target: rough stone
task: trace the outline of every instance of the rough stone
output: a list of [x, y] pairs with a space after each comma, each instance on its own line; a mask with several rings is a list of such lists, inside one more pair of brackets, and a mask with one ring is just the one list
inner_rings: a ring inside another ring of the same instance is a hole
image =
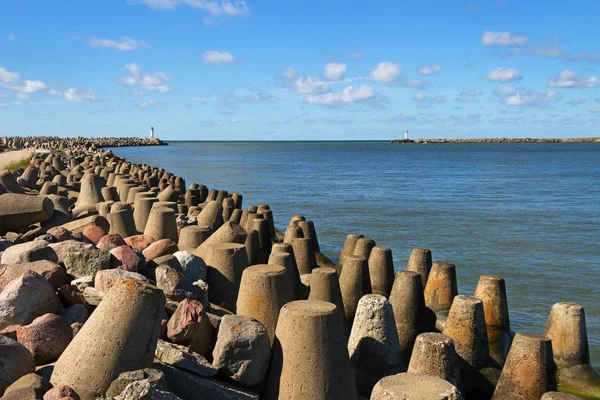
[[264, 380], [270, 363], [271, 349], [269, 337], [266, 328], [259, 322], [253, 318], [235, 315], [225, 315], [221, 320], [216, 343], [213, 353], [213, 365], [218, 368], [221, 374], [246, 386], [255, 386]]
[[138, 273], [134, 272], [127, 271], [120, 269], [110, 269], [106, 270], [99, 271], [96, 275], [94, 282], [94, 287], [99, 293], [106, 294], [119, 279], [124, 278], [129, 278], [136, 279], [143, 282], [150, 283], [150, 281], [144, 276]]
[[109, 252], [113, 249], [127, 244], [121, 235], [117, 234], [109, 234], [102, 237], [97, 244], [97, 247], [104, 250]]
[[177, 301], [181, 301], [187, 298], [190, 299], [197, 299], [198, 287], [194, 286], [192, 281], [191, 281], [183, 274], [167, 265], [161, 265], [155, 270], [156, 278], [156, 284], [165, 294], [168, 298]]
[[422, 374], [402, 373], [396, 375], [385, 377], [375, 385], [370, 399], [373, 400], [461, 400], [462, 396], [456, 387], [442, 379]]
[[184, 346], [171, 343], [159, 339], [155, 355], [156, 358], [165, 363], [180, 369], [186, 370], [200, 376], [209, 377], [215, 376], [218, 371], [206, 358]]
[[110, 398], [111, 397], [117, 396], [123, 392], [128, 385], [136, 381], [147, 380], [152, 387], [156, 389], [163, 390], [167, 388], [163, 372], [152, 368], [147, 368], [138, 370], [123, 372], [111, 384], [106, 393], [106, 397]]
[[155, 239], [150, 236], [141, 234], [142, 235], [138, 235], [132, 236], [125, 238], [126, 244], [133, 248], [142, 252], [149, 246], [155, 242]]
[[203, 260], [199, 257], [192, 254], [187, 251], [183, 250], [184, 251], [178, 251], [173, 254], [177, 259], [184, 273], [190, 280], [194, 282], [200, 280], [207, 282], [207, 267]]
[[65, 398], [71, 398], [76, 400], [80, 399], [79, 395], [71, 388], [67, 386], [63, 385], [58, 385], [51, 389], [44, 395], [43, 400], [65, 400]]
[[0, 263], [8, 265], [27, 263], [42, 260], [46, 260], [54, 262], [58, 262], [57, 256], [53, 249], [49, 246], [49, 242], [42, 240], [18, 244], [17, 244], [10, 247], [3, 252]]
[[36, 365], [42, 365], [57, 360], [72, 339], [72, 330], [69, 322], [54, 314], [46, 314], [35, 319], [31, 324], [20, 327], [17, 331], [17, 340], [29, 350], [33, 356]]
[[76, 304], [61, 310], [60, 317], [67, 321], [69, 324], [78, 323], [85, 323], [89, 317], [89, 313], [85, 305], [81, 304]]
[[104, 296], [104, 293], [100, 292], [96, 289], [93, 287], [86, 287], [83, 293], [85, 299], [88, 304], [89, 305], [94, 307], [99, 305], [102, 300]]
[[32, 271], [29, 271], [10, 282], [0, 294], [0, 329], [16, 324], [25, 325], [31, 323], [34, 319], [47, 313], [58, 313], [59, 301], [53, 288], [44, 277]]
[[44, 393], [53, 388], [49, 381], [45, 378], [35, 373], [30, 373], [25, 375], [20, 378], [7, 388], [4, 394], [5, 396], [15, 391], [22, 389], [29, 389], [33, 392], [35, 400], [43, 397]]
[[154, 259], [165, 255], [172, 254], [178, 251], [177, 244], [169, 239], [161, 239], [151, 244], [142, 251], [143, 254], [146, 259], [146, 261], [150, 261]]
[[63, 286], [58, 289], [58, 296], [61, 302], [64, 307], [69, 307], [75, 304], [81, 304], [85, 305], [86, 303], [85, 299], [82, 293], [77, 286], [69, 284]]
[[89, 241], [94, 244], [98, 244], [101, 239], [105, 236], [106, 236], [108, 232], [103, 229], [102, 227], [94, 225], [89, 225], [83, 230], [82, 235]]
[[9, 282], [27, 271], [33, 271], [45, 277], [52, 286], [56, 289], [70, 282], [70, 279], [64, 269], [52, 261], [40, 260], [41, 261], [30, 262], [8, 266], [0, 267], [0, 292], [4, 289]]
[[9, 338], [2, 335], [0, 335], [0, 393], [4, 393], [7, 388], [22, 377], [35, 371], [35, 365], [32, 354], [22, 345], [15, 340]]
[[113, 257], [111, 263], [111, 268], [117, 268], [122, 269], [127, 271], [138, 272], [140, 263], [140, 257], [127, 245], [123, 245], [110, 250], [110, 253]]
[[110, 253], [106, 251], [92, 247], [84, 248], [77, 246], [72, 246], [64, 249], [64, 264], [68, 273], [77, 278], [85, 276], [94, 276], [98, 271], [110, 268], [111, 258]]
[[123, 391], [121, 394], [113, 398], [115, 400], [182, 400], [177, 396], [170, 392], [157, 389], [146, 379], [130, 383]]

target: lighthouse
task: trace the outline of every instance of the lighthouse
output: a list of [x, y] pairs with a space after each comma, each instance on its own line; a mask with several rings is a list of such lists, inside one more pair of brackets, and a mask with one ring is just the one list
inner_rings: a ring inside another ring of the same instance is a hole
[[154, 139], [154, 129], [151, 125], [150, 132], [150, 139]]
[[403, 139], [407, 141], [409, 140], [408, 131], [409, 130], [405, 130], [405, 139]]

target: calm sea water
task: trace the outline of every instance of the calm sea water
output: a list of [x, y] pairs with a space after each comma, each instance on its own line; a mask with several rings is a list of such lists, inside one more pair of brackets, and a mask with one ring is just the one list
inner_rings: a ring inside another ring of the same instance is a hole
[[182, 142], [163, 147], [115, 149], [116, 153], [133, 162], [162, 166], [187, 181], [244, 194], [244, 205], [267, 203], [273, 209], [276, 225], [283, 232], [293, 214], [301, 214], [314, 221], [323, 253], [336, 259], [348, 233], [360, 233], [393, 250], [396, 270], [403, 269], [413, 247], [426, 247], [432, 250], [434, 260], [447, 260], [456, 263], [460, 293], [471, 295], [481, 274], [500, 275], [506, 279], [512, 329], [541, 334], [552, 304], [559, 301], [576, 301], [585, 307], [593, 363], [600, 366], [600, 244], [600, 144], [492, 144], [394, 145], [384, 142]]

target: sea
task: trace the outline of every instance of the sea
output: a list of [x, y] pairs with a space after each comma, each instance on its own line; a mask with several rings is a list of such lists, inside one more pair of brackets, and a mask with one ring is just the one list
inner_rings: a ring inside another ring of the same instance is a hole
[[117, 148], [114, 152], [132, 162], [158, 166], [184, 178], [188, 187], [192, 182], [243, 194], [244, 207], [268, 203], [273, 211], [276, 227], [283, 232], [294, 214], [300, 214], [314, 222], [322, 252], [336, 261], [348, 233], [359, 233], [392, 250], [396, 270], [403, 270], [413, 247], [425, 247], [431, 250], [434, 261], [448, 261], [456, 264], [459, 293], [472, 295], [480, 275], [499, 275], [506, 281], [511, 327], [516, 332], [542, 333], [553, 303], [568, 301], [582, 304], [585, 309], [589, 342], [593, 366], [600, 367], [600, 143], [414, 144], [392, 144], [388, 142], [209, 142], [183, 141], [160, 147]]

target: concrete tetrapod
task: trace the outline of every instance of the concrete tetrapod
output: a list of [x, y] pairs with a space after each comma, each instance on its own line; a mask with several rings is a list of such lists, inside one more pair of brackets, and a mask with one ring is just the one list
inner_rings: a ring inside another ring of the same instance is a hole
[[435, 313], [425, 306], [425, 302], [419, 273], [406, 271], [399, 271], [396, 276], [389, 298], [393, 311], [404, 363], [408, 364], [412, 353], [415, 340], [419, 333], [433, 331], [435, 326]]
[[102, 183], [100, 178], [98, 175], [91, 173], [85, 173], [81, 181], [81, 189], [75, 207], [72, 211], [72, 215], [76, 218], [80, 214], [86, 211], [95, 211], [97, 203], [105, 201], [105, 200], [101, 192]]
[[262, 398], [268, 400], [285, 399], [306, 400], [358, 400], [353, 369], [349, 359], [342, 326], [335, 305], [327, 302], [307, 300], [289, 302], [281, 308], [273, 345], [271, 363]]
[[340, 255], [338, 263], [338, 274], [341, 273], [345, 259], [349, 256], [353, 255], [358, 240], [364, 236], [357, 234], [349, 234], [347, 236]]
[[146, 226], [144, 231], [144, 235], [151, 236], [156, 240], [169, 239], [175, 243], [178, 243], [178, 236], [176, 219], [175, 214], [172, 209], [165, 207], [158, 207], [154, 206], [150, 212]]
[[338, 314], [342, 317], [344, 324], [346, 323], [344, 315], [344, 308], [338, 276], [336, 270], [332, 268], [316, 268], [312, 273], [310, 291], [308, 298], [310, 300], [326, 301], [335, 304], [338, 310]]
[[364, 287], [364, 275], [368, 273], [368, 266], [364, 257], [349, 256], [345, 259], [343, 268], [340, 277], [340, 286], [344, 308], [345, 319], [350, 323], [353, 321], [359, 301], [363, 295], [368, 294]]
[[205, 255], [208, 248], [212, 245], [223, 243], [238, 243], [242, 244], [245, 243], [247, 235], [246, 230], [239, 225], [232, 222], [227, 221], [195, 250], [193, 254], [203, 258]]
[[431, 269], [424, 292], [426, 306], [434, 311], [437, 315], [436, 328], [441, 331], [443, 330], [448, 312], [452, 304], [454, 298], [458, 293], [456, 273], [456, 268], [454, 264], [443, 262], [435, 262]]
[[442, 379], [428, 375], [415, 373], [402, 373], [395, 375], [386, 377], [379, 381], [373, 390], [370, 400], [461, 400], [463, 398], [457, 388], [450, 383]]
[[16, 231], [20, 229], [39, 222], [45, 221], [51, 218], [54, 212], [54, 203], [48, 198], [44, 196], [31, 196], [22, 194], [10, 193], [0, 195], [0, 235], [10, 231]]
[[351, 361], [355, 369], [357, 386], [359, 394], [366, 397], [370, 396], [372, 390], [376, 383], [384, 377], [407, 371], [402, 362], [402, 356], [394, 319], [392, 308], [386, 298], [380, 295], [370, 294], [362, 297], [359, 302], [348, 343], [348, 350]]
[[243, 272], [248, 266], [248, 261], [244, 245], [236, 243], [221, 243], [209, 247], [204, 258], [208, 270], [207, 277], [207, 283], [209, 286], [209, 299], [212, 303], [225, 308], [235, 313], [239, 290]]
[[427, 283], [429, 274], [432, 267], [432, 257], [430, 249], [420, 248], [414, 248], [410, 256], [406, 266], [406, 271], [410, 271], [419, 273], [421, 275], [423, 288], [425, 288]]
[[134, 200], [134, 210], [133, 215], [135, 223], [136, 230], [140, 232], [144, 232], [148, 219], [154, 203], [158, 202], [158, 199], [155, 197], [138, 197]]
[[482, 301], [472, 296], [459, 295], [454, 298], [443, 333], [452, 339], [459, 358], [464, 393], [469, 397], [480, 398], [489, 398], [493, 392], [495, 386], [479, 371], [488, 366], [490, 360], [489, 347]]
[[181, 250], [186, 250], [190, 252], [194, 252], [212, 233], [212, 231], [209, 227], [205, 226], [194, 225], [190, 225], [182, 228], [179, 234], [179, 240], [178, 245]]
[[538, 400], [546, 392], [556, 390], [555, 368], [552, 356], [552, 345], [551, 340], [543, 336], [520, 333], [516, 333], [494, 393], [492, 400]]
[[263, 264], [247, 267], [243, 272], [237, 300], [236, 314], [254, 318], [263, 324], [267, 330], [271, 344], [273, 341], [277, 323], [281, 307], [290, 302], [295, 300], [292, 284], [287, 275], [286, 269], [281, 266]]
[[[152, 367], [166, 299], [160, 289], [135, 279], [122, 279], [117, 281], [56, 362], [50, 381], [54, 386], [65, 385], [74, 389], [82, 400], [90, 400], [105, 393], [113, 380], [122, 372]], [[140, 335], [143, 331], [143, 341]]]
[[588, 398], [600, 398], [600, 378], [595, 369], [591, 367], [584, 307], [575, 303], [561, 302], [553, 305], [544, 330], [544, 335], [552, 340], [552, 348], [554, 359], [558, 369], [557, 374], [558, 387], [561, 391], [565, 391]]
[[296, 264], [300, 275], [309, 274], [311, 273], [313, 269], [317, 268], [317, 264], [314, 251], [313, 250], [314, 245], [312, 244], [311, 239], [303, 238], [297, 238], [292, 241], [293, 252], [296, 260]]
[[385, 247], [375, 246], [371, 251], [368, 261], [369, 275], [373, 293], [388, 297], [389, 297], [394, 281], [394, 268], [391, 249]]
[[[272, 252], [268, 260], [268, 264], [273, 265], [279, 265], [284, 267], [287, 272], [287, 276], [290, 281], [292, 286], [294, 289], [294, 299], [306, 299], [307, 295], [304, 290], [305, 286], [301, 282], [299, 273], [295, 263], [294, 257], [292, 254], [281, 252]], [[316, 271], [316, 269], [312, 272]]]
[[503, 278], [495, 276], [481, 275], [473, 296], [483, 301], [490, 352], [491, 357], [501, 365], [503, 365], [509, 350], [512, 339], [514, 334], [510, 331], [510, 327], [508, 307], [505, 282]]
[[[128, 203], [123, 203], [119, 202], [112, 205], [111, 212], [107, 214], [107, 219], [110, 224], [110, 234], [119, 234], [122, 238], [133, 236], [138, 234], [134, 220], [133, 211]], [[119, 205], [126, 206], [120, 209]]]
[[461, 385], [459, 358], [455, 350], [453, 340], [447, 336], [439, 333], [423, 333], [418, 336], [416, 340], [408, 369], [408, 373], [420, 373], [444, 379], [460, 389]]

